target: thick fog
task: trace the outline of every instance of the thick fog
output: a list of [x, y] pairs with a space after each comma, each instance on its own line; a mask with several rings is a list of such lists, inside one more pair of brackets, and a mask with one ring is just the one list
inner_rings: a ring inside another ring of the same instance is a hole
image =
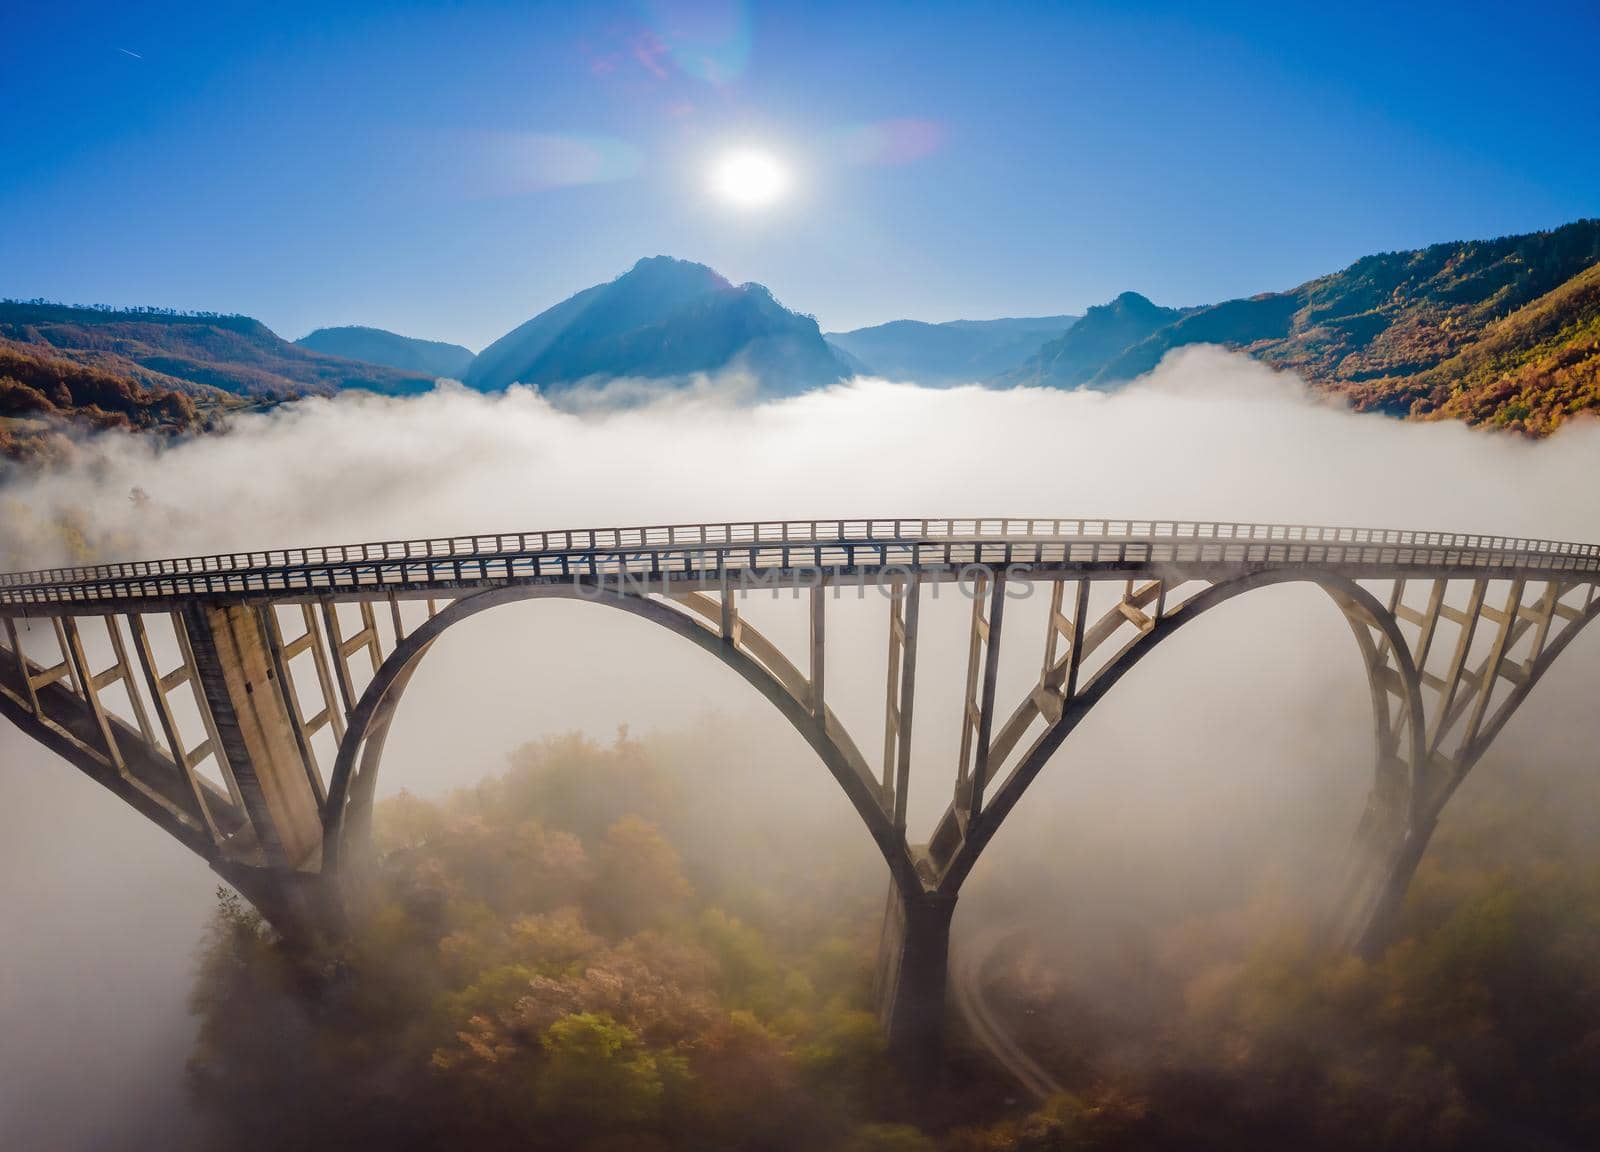
[[[1279, 521], [1488, 532], [1600, 541], [1600, 426], [1579, 422], [1542, 444], [1446, 424], [1416, 424], [1354, 414], [1308, 396], [1295, 379], [1214, 349], [1188, 349], [1121, 394], [926, 389], [873, 379], [777, 403], [743, 403], [718, 384], [620, 409], [558, 410], [527, 390], [489, 398], [447, 387], [410, 401], [361, 396], [307, 401], [237, 421], [231, 432], [158, 450], [148, 440], [112, 435], [81, 443], [68, 468], [0, 487], [0, 567], [542, 528], [814, 517], [1097, 516]], [[991, 847], [964, 900], [957, 932], [987, 916], [1109, 928], [1108, 941], [1275, 884], [1288, 896], [1313, 889], [1350, 835], [1370, 777], [1369, 701], [1362, 667], [1342, 618], [1320, 591], [1296, 586], [1254, 592], [1198, 620], [1128, 676], [1064, 747]], [[195, 943], [216, 881], [201, 863], [9, 728], [0, 734], [0, 908], [8, 928], [0, 954], [0, 1027], [8, 1037], [0, 1080], [0, 1146], [133, 1147], [182, 1131], [182, 1063], [191, 1029], [183, 1006]], [[648, 623], [584, 603], [507, 606], [447, 634], [420, 668], [390, 739], [379, 790], [438, 791], [496, 769], [516, 743], [564, 731], [714, 729], [708, 711], [761, 736], [736, 743], [748, 783], [847, 824], [856, 817], [796, 735], [733, 673]], [[951, 795], [963, 684], [968, 604], [949, 588], [924, 605], [911, 806], [915, 830], [929, 827]], [[873, 589], [839, 598], [828, 629], [829, 699], [872, 763], [881, 747], [886, 600]], [[1502, 739], [1573, 751], [1584, 681], [1592, 682], [1600, 645], [1581, 642], [1536, 697], [1542, 724], [1512, 723]], [[1008, 607], [1001, 696], [1006, 710], [1028, 687], [1040, 661], [1045, 603], [1040, 595]], [[741, 608], [803, 667], [801, 605], [760, 593]], [[853, 843], [870, 872], [874, 848], [863, 832]]]

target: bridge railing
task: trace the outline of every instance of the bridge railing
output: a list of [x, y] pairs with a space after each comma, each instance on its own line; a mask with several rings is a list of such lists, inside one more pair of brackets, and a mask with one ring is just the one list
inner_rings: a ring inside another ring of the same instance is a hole
[[607, 549], [648, 549], [696, 544], [739, 544], [747, 542], [879, 541], [883, 539], [1058, 539], [1066, 538], [1219, 539], [1226, 541], [1296, 541], [1332, 544], [1381, 544], [1572, 555], [1600, 555], [1600, 546], [1539, 539], [1335, 526], [1169, 520], [1001, 518], [884, 519], [854, 518], [850, 520], [790, 520], [543, 531], [536, 533], [500, 533], [206, 555], [0, 574], [0, 588], [163, 576], [267, 570], [292, 566], [448, 557]]
[[1262, 545], [1304, 545], [1298, 562], [1344, 561], [1371, 551], [1375, 564], [1385, 555], [1444, 557], [1462, 567], [1588, 572], [1600, 570], [1600, 546], [1555, 541], [1419, 531], [1302, 525], [1142, 520], [1005, 518], [861, 519], [721, 523], [494, 534], [251, 552], [44, 570], [0, 576], [0, 605], [115, 599], [346, 588], [558, 576], [707, 572], [759, 568], [911, 564], [1122, 562], [1157, 559], [1150, 546], [1185, 542], [1228, 546], [1215, 559], [1272, 559]]
[[256, 571], [325, 564], [506, 554], [561, 553], [607, 549], [646, 549], [759, 542], [822, 542], [959, 539], [1195, 539], [1396, 545], [1600, 557], [1600, 546], [1540, 539], [1353, 527], [1203, 521], [1009, 518], [857, 519], [714, 523], [487, 534], [230, 553], [35, 570], [0, 575], [0, 588], [182, 575]]

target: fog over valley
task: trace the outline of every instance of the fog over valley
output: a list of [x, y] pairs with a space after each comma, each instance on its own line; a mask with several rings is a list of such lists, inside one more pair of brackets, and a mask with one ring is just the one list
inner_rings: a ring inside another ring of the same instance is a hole
[[73, 0], [7, 7], [0, 46], [0, 1152], [1589, 1152], [1600, 1147], [1600, 498], [1600, 198], [1598, 5], [1555, 0], [1522, 5], [901, 5], [753, 0], [225, 5]]
[[[1098, 516], [1404, 527], [1600, 541], [1600, 505], [1592, 498], [1600, 425], [1575, 420], [1541, 443], [1446, 423], [1406, 423], [1354, 412], [1243, 356], [1206, 347], [1176, 350], [1150, 375], [1114, 395], [1026, 387], [1003, 391], [862, 379], [791, 398], [752, 403], [739, 379], [709, 379], [687, 392], [639, 393], [626, 407], [558, 408], [529, 388], [487, 395], [448, 385], [403, 400], [353, 392], [235, 416], [227, 432], [164, 444], [122, 431], [80, 436], [63, 466], [13, 477], [0, 492], [0, 569], [494, 531], [821, 517]], [[1191, 921], [1245, 949], [1283, 921], [1309, 926], [1325, 901], [1371, 782], [1370, 700], [1362, 666], [1340, 612], [1312, 585], [1284, 585], [1246, 595], [1200, 620], [1128, 676], [1065, 744], [986, 853], [955, 914], [956, 947], [986, 931], [1023, 932], [1057, 962], [1056, 984], [1115, 1005], [1139, 999], [1124, 983], [1129, 965], [1156, 965], [1164, 936]], [[196, 1029], [185, 1004], [218, 876], [111, 796], [8, 726], [0, 731], [1, 988], [0, 1146], [75, 1148], [189, 1146], [206, 1130], [188, 1106], [183, 1073]], [[449, 631], [420, 666], [389, 739], [378, 792], [436, 798], [502, 770], [519, 745], [575, 732], [608, 746], [623, 726], [704, 790], [681, 797], [700, 828], [749, 826], [722, 845], [710, 832], [685, 855], [709, 870], [828, 870], [851, 901], [882, 901], [883, 862], [843, 795], [798, 735], [732, 672], [661, 629], [587, 603], [552, 601], [498, 608]], [[1594, 828], [1591, 750], [1600, 739], [1591, 688], [1600, 669], [1600, 643], [1582, 637], [1504, 734], [1467, 788], [1517, 762], [1568, 793], [1573, 822]], [[948, 802], [959, 740], [969, 603], [948, 585], [925, 601], [910, 798], [913, 839], [924, 837]], [[885, 597], [844, 588], [828, 621], [828, 699], [870, 760], [882, 742]], [[1019, 700], [1035, 681], [1048, 598], [1042, 591], [1009, 607], [998, 698]], [[802, 665], [805, 607], [785, 594], [752, 593], [739, 610]]]

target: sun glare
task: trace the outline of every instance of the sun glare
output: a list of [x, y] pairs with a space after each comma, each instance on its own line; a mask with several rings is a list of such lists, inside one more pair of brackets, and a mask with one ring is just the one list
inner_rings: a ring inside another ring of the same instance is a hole
[[750, 209], [761, 208], [772, 204], [781, 198], [789, 185], [789, 174], [777, 158], [769, 153], [757, 150], [742, 150], [724, 155], [716, 162], [711, 175], [711, 188], [720, 199], [737, 207]]

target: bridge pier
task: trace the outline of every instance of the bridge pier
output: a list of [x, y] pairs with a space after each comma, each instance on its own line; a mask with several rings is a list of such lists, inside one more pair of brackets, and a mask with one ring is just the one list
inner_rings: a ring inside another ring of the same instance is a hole
[[320, 867], [322, 826], [319, 797], [268, 652], [258, 612], [241, 605], [188, 605], [183, 611], [198, 677], [225, 755], [267, 866], [292, 869]]
[[241, 605], [194, 605], [184, 608], [184, 622], [202, 692], [256, 842], [255, 860], [223, 857], [213, 860], [213, 868], [254, 905], [282, 936], [306, 939], [336, 931], [343, 920], [338, 875], [323, 871], [320, 782], [308, 760], [255, 611]]
[[227, 861], [215, 861], [212, 869], [253, 906], [280, 937], [292, 942], [305, 943], [336, 938], [346, 925], [346, 880], [342, 875], [268, 868]]
[[956, 898], [926, 891], [905, 897], [891, 880], [880, 943], [874, 997], [890, 1053], [902, 1067], [915, 1076], [927, 1076], [935, 1070], [942, 1051], [950, 930]]
[[1359, 934], [1354, 943], [1355, 952], [1368, 961], [1378, 958], [1395, 939], [1398, 932], [1399, 917], [1408, 889], [1428, 845], [1435, 824], [1430, 822], [1408, 835], [1379, 881], [1368, 911], [1359, 923]]

